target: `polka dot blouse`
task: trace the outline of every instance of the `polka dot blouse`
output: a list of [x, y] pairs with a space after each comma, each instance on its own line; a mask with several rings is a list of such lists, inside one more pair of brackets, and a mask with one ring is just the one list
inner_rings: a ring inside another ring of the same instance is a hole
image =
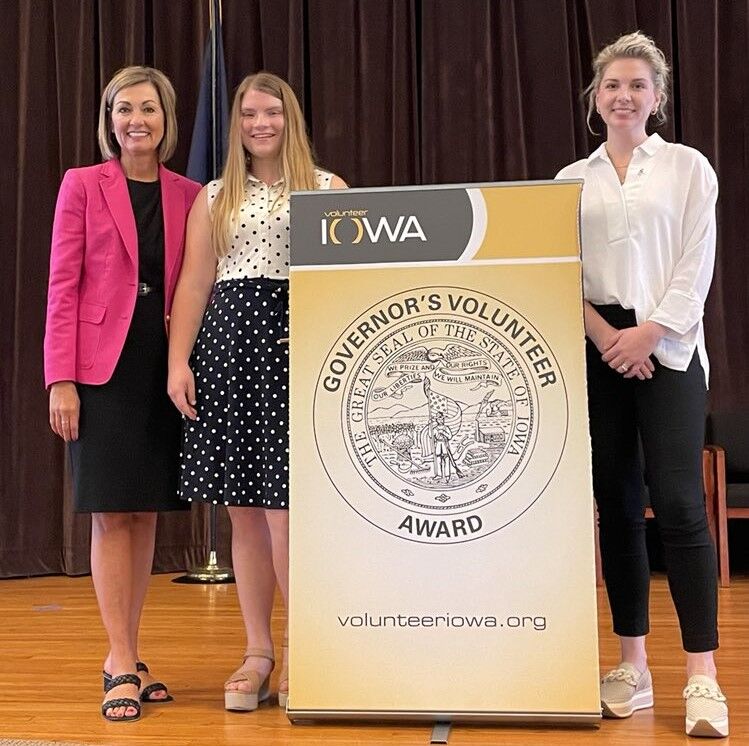
[[[290, 204], [289, 195], [284, 192], [284, 181], [280, 180], [269, 186], [251, 174], [246, 178], [245, 197], [236, 220], [233, 225], [229, 253], [218, 261], [216, 281], [257, 277], [266, 277], [272, 279], [287, 279], [289, 271], [289, 230]], [[315, 174], [318, 189], [330, 189], [332, 173], [316, 169]], [[223, 185], [223, 180], [219, 179], [209, 183], [207, 189], [209, 209]]]

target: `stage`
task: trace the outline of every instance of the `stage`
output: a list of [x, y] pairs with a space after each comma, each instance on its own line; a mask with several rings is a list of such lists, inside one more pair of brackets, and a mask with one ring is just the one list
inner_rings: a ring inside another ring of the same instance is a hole
[[[222, 684], [241, 659], [244, 640], [234, 586], [173, 585], [170, 574], [153, 577], [143, 619], [141, 653], [153, 671], [167, 682], [176, 701], [165, 705], [145, 705], [140, 722], [109, 724], [98, 714], [101, 697], [101, 663], [106, 653], [105, 636], [99, 619], [90, 578], [47, 577], [0, 581], [0, 607], [4, 612], [0, 635], [0, 739], [28, 739], [108, 745], [227, 746], [254, 744], [428, 744], [431, 726], [382, 724], [292, 725], [273, 700], [254, 713], [229, 713], [223, 709]], [[449, 744], [500, 744], [514, 746], [533, 744], [596, 744], [641, 746], [684, 743], [682, 690], [684, 679], [677, 624], [664, 575], [652, 578], [650, 660], [654, 680], [656, 707], [622, 721], [604, 720], [600, 729], [454, 725]], [[718, 654], [719, 679], [730, 705], [731, 732], [734, 743], [749, 743], [749, 680], [745, 669], [749, 654], [749, 577], [733, 577], [731, 586], [720, 591], [721, 648]], [[598, 589], [602, 670], [618, 662], [603, 589]], [[273, 621], [274, 640], [279, 651], [284, 616], [277, 600]], [[497, 686], [511, 686], [498, 671]]]

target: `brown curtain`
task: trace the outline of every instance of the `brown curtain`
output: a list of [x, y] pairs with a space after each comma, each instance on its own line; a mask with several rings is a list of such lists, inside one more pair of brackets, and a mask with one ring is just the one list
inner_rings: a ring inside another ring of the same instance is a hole
[[[748, 94], [749, 86], [749, 0], [289, 0], [222, 0], [228, 82], [232, 88], [248, 73], [264, 67], [287, 78], [300, 97], [319, 160], [354, 186], [550, 178], [563, 165], [590, 152], [601, 141], [587, 132], [580, 92], [589, 79], [592, 52], [617, 35], [638, 28], [653, 36], [674, 64], [674, 92], [663, 136], [697, 147], [711, 159], [720, 179], [718, 262], [706, 314], [707, 343], [713, 361], [711, 403], [722, 408], [749, 404], [749, 315], [746, 175], [749, 170]], [[171, 168], [185, 170], [209, 14], [206, 0], [22, 0], [3, 4], [0, 44], [3, 137], [0, 141], [0, 244], [3, 259], [0, 291], [0, 576], [88, 572], [88, 518], [72, 515], [63, 446], [49, 431], [42, 377], [42, 348], [50, 231], [57, 189], [64, 169], [98, 161], [95, 133], [99, 93], [104, 83], [121, 65], [151, 63], [170, 75], [178, 95], [181, 138]], [[207, 510], [196, 506], [191, 514], [163, 515], [157, 538], [156, 570], [176, 570], [203, 560], [207, 549]], [[228, 562], [228, 526], [220, 509], [219, 550]]]
[[749, 2], [700, 2], [696, 0], [680, 0], [676, 4], [675, 17], [679, 83], [677, 107], [678, 135], [685, 142], [701, 150], [711, 161], [717, 172], [721, 191], [718, 203], [719, 236], [714, 280], [706, 309], [705, 322], [706, 336], [711, 362], [711, 401], [714, 407], [724, 409], [749, 403], [749, 209]]

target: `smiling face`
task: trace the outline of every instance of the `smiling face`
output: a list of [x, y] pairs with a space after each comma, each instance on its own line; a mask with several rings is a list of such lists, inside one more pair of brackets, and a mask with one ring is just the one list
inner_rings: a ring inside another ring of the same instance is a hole
[[154, 85], [148, 82], [143, 82], [120, 90], [115, 96], [111, 108], [111, 120], [112, 130], [121, 150], [121, 159], [149, 156], [157, 157], [157, 150], [164, 135], [165, 127], [165, 117], [158, 93]]
[[243, 95], [240, 108], [242, 144], [252, 157], [258, 159], [275, 159], [279, 157], [283, 141], [284, 127], [284, 114], [282, 101], [274, 96], [260, 90], [250, 89]]
[[604, 71], [595, 96], [596, 107], [609, 130], [628, 131], [634, 134], [644, 134], [648, 118], [658, 106], [661, 95], [654, 85], [652, 68], [644, 60], [636, 58], [619, 58], [610, 63]]

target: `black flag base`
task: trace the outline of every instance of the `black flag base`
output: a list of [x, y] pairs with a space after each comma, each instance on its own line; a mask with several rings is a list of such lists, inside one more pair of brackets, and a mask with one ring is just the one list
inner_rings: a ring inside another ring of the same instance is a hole
[[216, 552], [212, 550], [209, 554], [208, 563], [204, 566], [199, 566], [192, 568], [189, 572], [182, 576], [173, 579], [172, 582], [183, 584], [211, 584], [234, 583], [235, 579], [231, 568], [224, 567], [220, 567], [217, 562]]

